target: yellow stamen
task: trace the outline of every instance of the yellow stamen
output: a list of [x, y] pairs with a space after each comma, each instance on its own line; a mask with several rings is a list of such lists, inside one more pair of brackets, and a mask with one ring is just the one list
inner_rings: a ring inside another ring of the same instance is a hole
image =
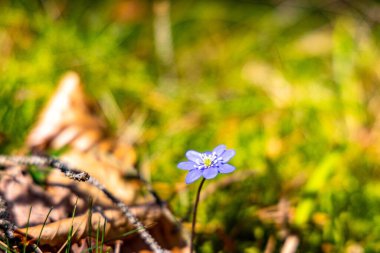
[[208, 158], [205, 158], [204, 160], [204, 164], [207, 168], [208, 167], [212, 164], [212, 160]]

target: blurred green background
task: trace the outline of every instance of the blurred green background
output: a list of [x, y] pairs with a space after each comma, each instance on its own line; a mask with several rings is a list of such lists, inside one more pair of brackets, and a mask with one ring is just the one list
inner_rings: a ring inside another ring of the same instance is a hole
[[140, 121], [140, 134], [135, 144], [138, 154], [138, 168], [149, 179], [162, 198], [168, 201], [176, 214], [187, 224], [197, 184], [184, 186], [185, 172], [176, 168], [176, 164], [185, 159], [184, 154], [188, 148], [206, 152], [222, 142], [238, 152], [231, 162], [238, 170], [231, 175], [221, 175], [206, 183], [200, 207], [197, 248], [199, 252], [279, 252], [291, 234], [299, 239], [298, 252], [380, 252], [380, 55], [378, 46], [380, 41], [380, 1], [325, 0], [321, 1], [149, 1], [127, 0], [101, 1], [48, 1], [0, 0], [0, 151], [9, 154], [22, 147], [28, 132], [37, 118], [38, 113], [52, 94], [61, 76], [70, 69], [80, 74], [87, 92], [106, 114], [110, 133], [117, 135], [126, 122]]

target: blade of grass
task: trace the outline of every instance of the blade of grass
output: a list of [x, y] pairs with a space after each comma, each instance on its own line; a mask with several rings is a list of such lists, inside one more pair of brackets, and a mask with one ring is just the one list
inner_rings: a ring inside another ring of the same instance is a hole
[[[78, 230], [81, 226], [84, 221], [85, 223], [88, 218], [85, 215], [81, 220], [81, 222], [79, 222], [77, 227], [74, 229], [73, 230], [72, 236], [73, 235], [78, 231]], [[64, 249], [68, 242], [68, 240], [66, 240], [66, 241], [57, 252], [58, 253], [59, 253]]]
[[37, 240], [36, 245], [38, 247], [42, 234], [43, 229], [47, 222], [47, 220], [50, 214], [53, 209], [53, 208], [52, 206], [49, 210], [49, 211], [44, 221], [40, 232]]
[[67, 252], [67, 249], [70, 248], [72, 235], [76, 233], [77, 230], [81, 224], [81, 222], [79, 225], [75, 230], [74, 232], [73, 228], [73, 224], [76, 210], [78, 199], [79, 198], [77, 198], [75, 203], [73, 212], [72, 217], [72, 222], [70, 230], [68, 235], [68, 239], [66, 241], [57, 252], [58, 253], [60, 253], [65, 247], [67, 245], [65, 252]]
[[90, 196], [89, 201], [89, 207], [88, 211], [89, 215], [88, 220], [88, 234], [87, 239], [86, 237], [88, 247], [91, 248], [92, 246], [92, 242], [91, 238], [92, 232], [92, 212], [93, 204], [93, 200]]
[[29, 224], [31, 214], [32, 210], [32, 206], [31, 205], [29, 212], [27, 221], [26, 228], [25, 238], [26, 240], [23, 246], [23, 253], [26, 253], [27, 241], [28, 234]]
[[73, 227], [74, 219], [76, 211], [78, 199], [77, 197], [74, 207], [74, 209], [72, 215], [72, 222], [69, 232], [68, 236], [68, 240], [65, 252], [68, 253], [70, 253], [71, 242], [73, 234]]
[[103, 252], [104, 239], [105, 235], [106, 227], [106, 220], [104, 220], [103, 227], [103, 229], [101, 237], [102, 237], [101, 240], [101, 252]]
[[100, 220], [98, 220], [98, 224], [96, 236], [96, 253], [98, 253], [99, 245], [98, 246], [99, 241], [99, 237], [100, 225]]
[[5, 244], [4, 242], [0, 241], [0, 249], [4, 250], [6, 253], [10, 252], [11, 253], [15, 252], [14, 251], [13, 252], [7, 244], [9, 243]]

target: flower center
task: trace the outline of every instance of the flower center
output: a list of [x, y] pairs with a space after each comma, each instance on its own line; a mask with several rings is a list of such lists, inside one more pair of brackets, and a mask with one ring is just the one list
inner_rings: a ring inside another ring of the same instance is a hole
[[212, 153], [208, 152], [209, 153], [204, 153], [201, 155], [202, 159], [202, 163], [201, 167], [205, 168], [203, 169], [209, 168], [214, 165], [215, 165], [216, 157], [216, 155]]
[[203, 161], [205, 166], [208, 167], [210, 167], [212, 163], [212, 160], [209, 158], [205, 158]]

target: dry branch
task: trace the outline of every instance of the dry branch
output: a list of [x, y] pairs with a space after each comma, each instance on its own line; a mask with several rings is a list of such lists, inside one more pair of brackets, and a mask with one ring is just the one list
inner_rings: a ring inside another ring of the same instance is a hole
[[15, 226], [9, 219], [9, 213], [7, 208], [7, 204], [6, 202], [0, 194], [0, 229], [4, 234], [5, 237], [9, 239], [12, 239], [14, 236], [14, 232]]

